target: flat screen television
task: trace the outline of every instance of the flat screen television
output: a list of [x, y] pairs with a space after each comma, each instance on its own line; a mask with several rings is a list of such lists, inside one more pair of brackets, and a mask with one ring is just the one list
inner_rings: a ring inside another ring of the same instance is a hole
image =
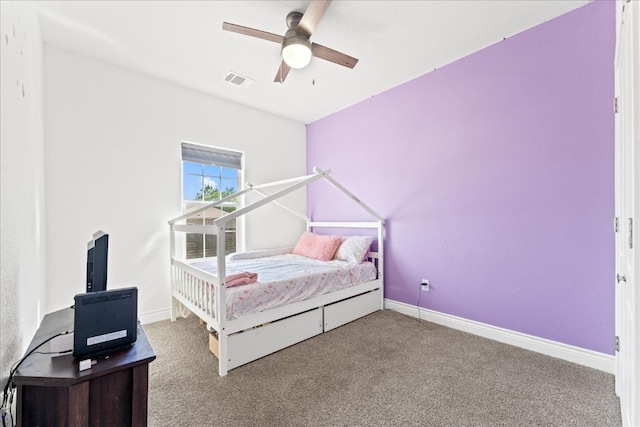
[[92, 239], [87, 243], [87, 258], [86, 293], [95, 292], [107, 290], [107, 274], [108, 252], [108, 245], [109, 235], [101, 231], [95, 232]]

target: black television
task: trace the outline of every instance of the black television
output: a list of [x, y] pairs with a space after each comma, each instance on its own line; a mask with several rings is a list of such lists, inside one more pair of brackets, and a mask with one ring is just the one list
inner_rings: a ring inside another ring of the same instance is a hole
[[109, 235], [101, 231], [95, 232], [92, 239], [87, 243], [87, 264], [86, 287], [86, 293], [95, 292], [107, 290], [107, 274], [108, 252], [108, 245]]

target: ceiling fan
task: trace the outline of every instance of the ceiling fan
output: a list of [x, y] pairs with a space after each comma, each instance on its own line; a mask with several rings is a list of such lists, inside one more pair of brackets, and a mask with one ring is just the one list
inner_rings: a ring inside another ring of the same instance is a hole
[[332, 0], [312, 0], [304, 13], [294, 11], [289, 13], [286, 18], [288, 29], [284, 36], [226, 22], [223, 22], [223, 30], [234, 32], [267, 40], [281, 44], [281, 52], [282, 60], [274, 81], [282, 83], [286, 78], [291, 68], [298, 69], [303, 68], [308, 65], [312, 56], [326, 60], [352, 69], [357, 64], [358, 59], [310, 41], [310, 37], [329, 6]]

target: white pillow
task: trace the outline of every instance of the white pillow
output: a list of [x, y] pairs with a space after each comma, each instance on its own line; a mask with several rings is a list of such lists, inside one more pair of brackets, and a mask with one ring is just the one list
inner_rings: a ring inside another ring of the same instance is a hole
[[373, 236], [352, 236], [350, 237], [345, 237], [336, 252], [334, 259], [346, 261], [359, 264], [363, 261], [369, 250], [369, 248], [373, 240]]

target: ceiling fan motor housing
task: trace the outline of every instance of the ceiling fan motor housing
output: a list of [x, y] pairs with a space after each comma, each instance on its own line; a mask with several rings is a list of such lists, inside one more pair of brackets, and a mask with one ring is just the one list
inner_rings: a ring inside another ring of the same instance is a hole
[[282, 44], [281, 53], [283, 59], [290, 68], [298, 69], [306, 67], [311, 60], [312, 54], [311, 44], [307, 35], [297, 33], [298, 24], [303, 15], [299, 12], [290, 12], [287, 16], [287, 24], [289, 28], [285, 34]]

